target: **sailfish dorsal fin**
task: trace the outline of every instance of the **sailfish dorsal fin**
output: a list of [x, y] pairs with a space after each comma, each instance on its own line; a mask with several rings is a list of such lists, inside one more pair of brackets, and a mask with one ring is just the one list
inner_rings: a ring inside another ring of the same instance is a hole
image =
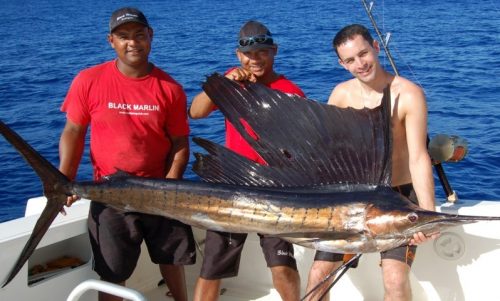
[[[242, 185], [278, 187], [296, 187], [338, 184], [364, 184], [389, 186], [391, 177], [391, 159], [392, 141], [390, 123], [390, 100], [389, 89], [385, 89], [381, 105], [372, 109], [339, 108], [297, 96], [292, 96], [256, 83], [239, 84], [215, 73], [208, 77], [203, 86], [204, 90], [225, 116], [259, 155], [266, 161], [267, 165], [260, 165], [245, 158], [218, 144], [199, 138], [193, 140], [206, 150], [209, 154], [197, 154], [193, 169], [204, 181]], [[247, 132], [250, 127], [252, 134]]]

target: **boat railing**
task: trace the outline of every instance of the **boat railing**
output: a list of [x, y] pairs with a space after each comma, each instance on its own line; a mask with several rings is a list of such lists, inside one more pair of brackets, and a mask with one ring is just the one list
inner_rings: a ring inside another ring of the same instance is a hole
[[129, 300], [136, 301], [148, 301], [142, 294], [135, 290], [119, 285], [107, 282], [100, 280], [92, 279], [84, 281], [75, 287], [71, 292], [66, 301], [76, 301], [86, 292], [90, 290], [94, 290], [106, 293]]

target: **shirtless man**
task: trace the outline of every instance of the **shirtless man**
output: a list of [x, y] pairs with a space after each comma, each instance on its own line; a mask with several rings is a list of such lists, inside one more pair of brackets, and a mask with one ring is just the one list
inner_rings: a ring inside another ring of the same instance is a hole
[[[351, 107], [358, 109], [376, 107], [380, 105], [385, 87], [390, 86], [391, 100], [393, 146], [392, 163], [392, 185], [393, 189], [408, 197], [422, 208], [435, 211], [434, 188], [431, 160], [428, 154], [426, 145], [427, 129], [427, 109], [425, 96], [421, 88], [410, 81], [399, 76], [395, 76], [384, 70], [379, 61], [378, 56], [380, 49], [378, 42], [373, 39], [365, 27], [356, 23], [345, 27], [338, 32], [333, 41], [333, 46], [338, 56], [338, 62], [353, 75], [353, 79], [341, 83], [335, 87], [329, 98], [328, 104], [344, 108]], [[409, 279], [409, 271], [415, 255], [416, 245], [437, 237], [437, 233], [426, 237], [422, 232], [415, 234], [410, 244], [381, 253], [381, 263], [385, 294], [384, 300], [411, 300], [411, 289]], [[317, 260], [313, 263], [309, 276], [308, 291], [318, 283], [334, 269], [339, 267], [342, 261], [335, 261]], [[328, 283], [308, 300], [315, 300], [321, 295]]]

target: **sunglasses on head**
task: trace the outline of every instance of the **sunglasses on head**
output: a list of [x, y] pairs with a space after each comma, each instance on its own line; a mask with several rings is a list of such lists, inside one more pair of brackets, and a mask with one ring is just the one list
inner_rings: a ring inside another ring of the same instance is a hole
[[255, 35], [257, 36], [245, 37], [239, 39], [239, 43], [240, 47], [244, 47], [247, 46], [255, 44], [253, 43], [262, 44], [267, 44], [272, 45], [273, 43], [273, 39], [271, 36], [265, 35]]

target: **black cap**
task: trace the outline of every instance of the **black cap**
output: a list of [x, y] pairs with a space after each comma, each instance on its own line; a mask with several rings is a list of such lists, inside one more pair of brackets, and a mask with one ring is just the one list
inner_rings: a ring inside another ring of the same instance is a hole
[[[245, 23], [241, 28], [239, 34], [239, 40], [238, 49], [243, 52], [260, 49], [267, 48], [271, 48], [275, 46], [271, 33], [267, 27], [261, 23], [257, 21], [252, 20]], [[262, 41], [257, 42], [251, 38], [260, 37], [265, 36], [266, 38]], [[245, 39], [250, 39], [252, 43], [244, 43]]]
[[109, 27], [110, 33], [114, 31], [117, 27], [125, 23], [134, 22], [142, 24], [147, 27], [150, 27], [148, 22], [144, 14], [139, 10], [135, 8], [131, 7], [124, 7], [114, 11], [111, 16], [111, 18], [109, 23]]

